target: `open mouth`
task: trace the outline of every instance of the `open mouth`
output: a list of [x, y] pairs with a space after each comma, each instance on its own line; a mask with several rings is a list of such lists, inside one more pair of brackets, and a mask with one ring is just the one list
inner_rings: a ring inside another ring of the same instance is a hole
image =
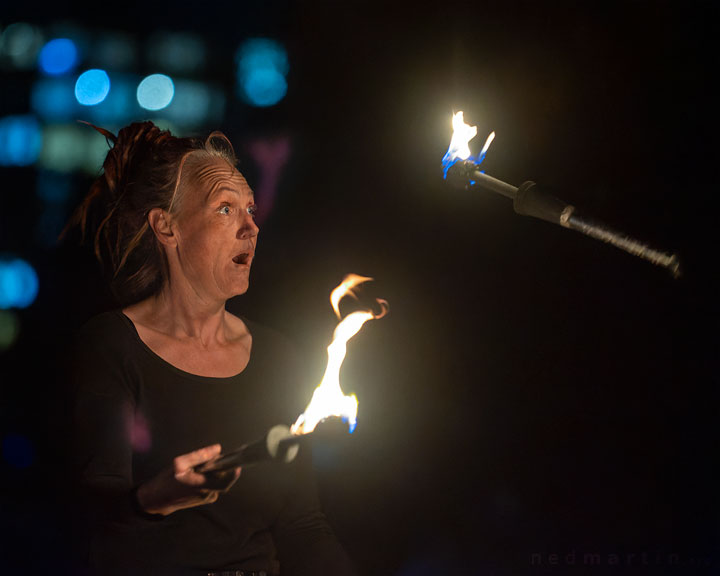
[[237, 255], [232, 259], [235, 264], [247, 266], [249, 265], [252, 257], [250, 253], [245, 252]]

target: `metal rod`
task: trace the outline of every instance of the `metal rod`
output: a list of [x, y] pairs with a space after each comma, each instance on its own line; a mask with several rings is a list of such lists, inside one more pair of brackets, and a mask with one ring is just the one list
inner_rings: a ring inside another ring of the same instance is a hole
[[668, 254], [652, 248], [647, 245], [628, 236], [591, 222], [573, 214], [567, 218], [565, 226], [591, 237], [610, 244], [629, 253], [644, 259], [656, 265], [667, 268], [676, 279], [680, 276], [680, 262], [676, 254]]
[[195, 471], [202, 473], [211, 472], [218, 472], [232, 469], [239, 466], [249, 466], [268, 461], [291, 462], [297, 454], [300, 442], [310, 434], [292, 435], [288, 426], [283, 425], [277, 425], [272, 427], [262, 439], [244, 445], [209, 462], [195, 467]]
[[518, 188], [512, 185], [481, 172], [474, 162], [468, 160], [455, 162], [448, 170], [447, 175], [448, 181], [460, 188], [464, 188], [477, 186], [502, 195], [513, 200], [517, 197]]
[[536, 217], [582, 233], [588, 236], [605, 242], [636, 256], [669, 270], [676, 279], [681, 275], [679, 257], [675, 254], [669, 254], [655, 249], [625, 234], [614, 231], [602, 225], [590, 221], [576, 214], [576, 208], [549, 194], [530, 181], [523, 183], [519, 188], [479, 171], [475, 163], [469, 160], [455, 162], [447, 171], [447, 180], [456, 187], [464, 188], [479, 187], [502, 195], [513, 200], [513, 206], [516, 213]]
[[475, 169], [471, 174], [472, 179], [471, 184], [479, 186], [486, 189], [500, 194], [510, 199], [514, 200], [517, 196], [518, 188]]

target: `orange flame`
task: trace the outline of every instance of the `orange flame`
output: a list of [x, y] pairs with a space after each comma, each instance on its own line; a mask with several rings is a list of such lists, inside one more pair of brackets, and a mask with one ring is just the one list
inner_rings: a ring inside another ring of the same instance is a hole
[[[325, 373], [304, 413], [300, 415], [291, 429], [292, 434], [306, 434], [312, 432], [321, 421], [333, 415], [347, 420], [351, 432], [355, 428], [358, 405], [356, 395], [345, 396], [342, 391], [339, 380], [340, 370], [347, 352], [347, 342], [356, 334], [368, 320], [380, 318], [386, 314], [389, 308], [386, 300], [376, 299], [381, 308], [380, 312], [376, 314], [371, 311], [357, 311], [350, 314], [339, 322], [333, 333], [333, 339], [328, 348], [328, 361]], [[365, 282], [373, 279], [349, 273], [331, 293], [331, 304], [336, 314], [340, 319], [339, 302], [344, 296], [349, 295], [356, 298], [353, 288]]]
[[357, 286], [367, 281], [371, 281], [372, 278], [361, 276], [354, 274], [348, 274], [338, 286], [331, 292], [330, 301], [338, 319], [341, 319], [341, 315], [339, 309], [339, 303], [342, 298], [347, 295], [357, 299], [357, 297], [353, 289]]

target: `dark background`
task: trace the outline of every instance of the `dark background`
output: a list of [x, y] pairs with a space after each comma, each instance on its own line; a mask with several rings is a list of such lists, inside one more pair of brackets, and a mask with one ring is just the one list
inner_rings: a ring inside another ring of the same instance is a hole
[[[284, 332], [304, 350], [314, 379], [322, 376], [326, 346], [336, 322], [327, 299], [332, 288], [349, 272], [375, 277], [362, 296], [387, 298], [392, 310], [385, 319], [369, 323], [350, 345], [342, 385], [360, 398], [357, 432], [317, 447], [317, 464], [324, 509], [363, 574], [712, 574], [718, 567], [717, 437], [717, 283], [713, 179], [715, 118], [710, 83], [718, 68], [711, 2], [479, 2], [400, 3], [126, 3], [86, 9], [36, 5], [17, 16], [38, 24], [68, 17], [85, 25], [132, 31], [139, 39], [157, 29], [202, 32], [214, 54], [207, 73], [229, 83], [234, 49], [245, 36], [268, 33], [286, 43], [291, 64], [287, 99], [269, 110], [233, 106], [221, 128], [238, 144], [255, 134], [289, 135], [293, 152], [279, 182], [274, 210], [263, 225], [249, 293], [231, 304], [235, 309]], [[44, 567], [63, 557], [66, 502], [63, 489], [63, 395], [55, 367], [70, 331], [109, 302], [90, 257], [72, 245], [44, 250], [31, 244], [32, 210], [25, 209], [35, 173], [30, 168], [2, 170], [2, 249], [20, 253], [35, 263], [40, 277], [39, 300], [21, 313], [22, 331], [18, 343], [1, 358], [3, 429], [29, 435], [38, 450], [33, 465], [19, 470], [3, 463], [3, 561], [14, 567]], [[680, 256], [684, 274], [677, 280], [663, 269], [577, 233], [515, 214], [508, 199], [489, 193], [452, 189], [443, 182], [440, 161], [449, 143], [451, 114], [459, 109], [477, 129], [476, 150], [490, 131], [498, 133], [483, 166], [488, 173], [516, 185], [532, 178], [594, 218]], [[22, 91], [3, 82], [2, 113], [23, 111]], [[602, 568], [583, 565], [584, 553], [600, 553]], [[253, 186], [259, 170], [245, 157], [246, 176]], [[89, 183], [78, 177], [78, 201]]]

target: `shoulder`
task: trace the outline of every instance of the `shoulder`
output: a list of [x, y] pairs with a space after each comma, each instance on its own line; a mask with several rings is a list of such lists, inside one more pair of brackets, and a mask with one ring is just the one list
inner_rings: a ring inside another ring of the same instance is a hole
[[119, 309], [116, 309], [100, 313], [92, 317], [79, 327], [74, 335], [72, 343], [75, 353], [84, 356], [95, 354], [104, 355], [108, 353], [117, 357], [121, 357], [128, 353], [133, 348], [133, 336], [129, 320], [125, 317]]
[[100, 313], [92, 317], [79, 327], [73, 339], [69, 365], [70, 375], [77, 390], [101, 395], [105, 397], [114, 397], [120, 394], [135, 393], [135, 385], [131, 383], [136, 370], [138, 354], [127, 320], [118, 309]]
[[285, 354], [290, 356], [294, 356], [298, 354], [297, 347], [293, 341], [285, 334], [278, 330], [263, 323], [235, 313], [231, 313], [232, 316], [242, 322], [252, 338], [252, 345], [253, 351], [264, 352], [273, 352], [276, 354]]
[[84, 336], [101, 335], [107, 333], [112, 333], [123, 324], [122, 313], [119, 309], [115, 309], [97, 314], [88, 319], [85, 323], [80, 326], [77, 333]]

